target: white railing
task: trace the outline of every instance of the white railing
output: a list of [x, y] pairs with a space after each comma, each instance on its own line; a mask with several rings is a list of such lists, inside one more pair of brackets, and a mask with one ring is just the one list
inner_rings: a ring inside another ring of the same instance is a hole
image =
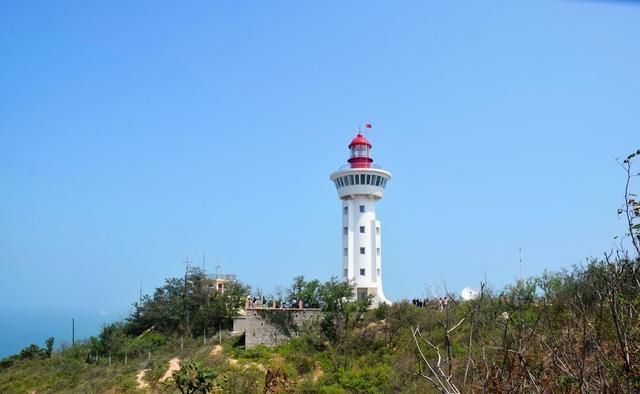
[[352, 165], [348, 163], [340, 167], [339, 168], [338, 170], [340, 171], [352, 168], [357, 170], [362, 169], [372, 168], [375, 169], [382, 169], [380, 170], [384, 169], [379, 165], [371, 163], [367, 166], [357, 167], [351, 167]]

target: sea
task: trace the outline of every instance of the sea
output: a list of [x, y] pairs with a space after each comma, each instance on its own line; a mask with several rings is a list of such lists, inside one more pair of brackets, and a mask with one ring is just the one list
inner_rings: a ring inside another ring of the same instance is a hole
[[125, 313], [116, 314], [103, 312], [36, 310], [0, 309], [0, 359], [20, 352], [24, 347], [34, 344], [44, 348], [47, 337], [55, 337], [54, 348], [58, 350], [62, 344], [71, 344], [72, 336], [72, 320], [75, 327], [75, 340], [78, 341], [99, 335], [102, 325], [124, 319]]

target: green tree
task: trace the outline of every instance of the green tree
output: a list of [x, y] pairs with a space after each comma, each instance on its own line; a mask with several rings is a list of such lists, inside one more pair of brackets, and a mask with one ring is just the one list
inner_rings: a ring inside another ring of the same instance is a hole
[[321, 286], [320, 282], [316, 279], [309, 281], [305, 281], [305, 277], [301, 275], [294, 278], [291, 288], [287, 291], [287, 302], [294, 305], [295, 308], [301, 300], [304, 307], [319, 308], [321, 300], [320, 290]]
[[115, 322], [113, 323], [104, 325], [99, 336], [99, 339], [103, 344], [105, 350], [115, 355], [124, 353], [129, 340], [127, 337], [125, 330], [126, 326], [123, 322]]
[[45, 342], [46, 350], [46, 354], [49, 359], [52, 355], [54, 343], [54, 337], [49, 337]]
[[171, 278], [166, 280], [164, 286], [157, 288], [152, 296], [145, 296], [140, 304], [136, 304], [134, 312], [130, 315], [124, 328], [127, 335], [139, 335], [146, 330], [152, 327], [156, 330], [165, 333], [173, 333], [177, 332], [186, 335], [201, 335], [204, 331], [213, 332], [220, 327], [227, 328], [232, 326], [233, 318], [244, 304], [249, 288], [239, 282], [231, 281], [226, 283], [224, 293], [219, 292], [214, 288], [212, 279], [208, 278], [205, 272], [198, 268], [191, 268], [186, 273], [185, 278]]
[[27, 359], [32, 360], [44, 358], [46, 355], [46, 351], [38, 346], [34, 344], [31, 344], [21, 350], [19, 355], [20, 359]]

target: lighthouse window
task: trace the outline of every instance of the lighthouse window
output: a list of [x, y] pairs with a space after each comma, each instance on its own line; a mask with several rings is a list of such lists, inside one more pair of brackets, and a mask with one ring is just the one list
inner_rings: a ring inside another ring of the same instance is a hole
[[380, 186], [381, 177], [377, 176], [376, 177], [375, 184], [376, 186]]
[[360, 179], [358, 175], [355, 175], [355, 184], [358, 185], [360, 184]]
[[360, 182], [361, 184], [365, 184], [365, 174], [360, 174]]
[[364, 213], [365, 211], [365, 205], [360, 205], [359, 207], [359, 211], [360, 213]]
[[346, 277], [348, 276], [348, 270], [346, 267], [343, 271], [343, 276]]
[[348, 235], [348, 227], [343, 227], [343, 235]]
[[380, 256], [380, 248], [377, 248], [376, 251], [377, 256]]
[[344, 186], [348, 185], [348, 179], [346, 176], [341, 178], [342, 180], [343, 185], [346, 185]]
[[346, 215], [348, 214], [348, 207], [344, 206], [346, 207], [343, 207], [343, 214]]
[[380, 235], [380, 227], [376, 227], [376, 235]]
[[348, 248], [344, 248], [344, 255], [345, 257], [348, 256]]
[[380, 276], [380, 268], [378, 268], [377, 271], [377, 276]]
[[366, 175], [366, 184], [369, 185], [371, 184], [371, 175]]
[[365, 247], [360, 247], [360, 254], [365, 254]]
[[365, 233], [365, 226], [360, 226], [360, 233]]
[[355, 184], [354, 180], [354, 176], [353, 175], [349, 175], [350, 185], [354, 185]]
[[365, 270], [366, 269], [362, 268], [360, 270], [360, 275], [363, 276], [365, 275]]

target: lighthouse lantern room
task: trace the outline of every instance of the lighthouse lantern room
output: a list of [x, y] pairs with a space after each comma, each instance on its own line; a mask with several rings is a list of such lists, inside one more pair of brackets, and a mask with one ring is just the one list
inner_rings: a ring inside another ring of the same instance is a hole
[[382, 198], [387, 182], [392, 178], [390, 173], [374, 165], [370, 154], [372, 146], [365, 136], [359, 133], [348, 146], [350, 151], [349, 164], [329, 176], [337, 188], [338, 195], [342, 202], [342, 276], [344, 280], [349, 280], [354, 284], [356, 296], [362, 299], [372, 295], [373, 304], [389, 303], [384, 294], [382, 284], [382, 265], [381, 224], [376, 218], [375, 203]]

